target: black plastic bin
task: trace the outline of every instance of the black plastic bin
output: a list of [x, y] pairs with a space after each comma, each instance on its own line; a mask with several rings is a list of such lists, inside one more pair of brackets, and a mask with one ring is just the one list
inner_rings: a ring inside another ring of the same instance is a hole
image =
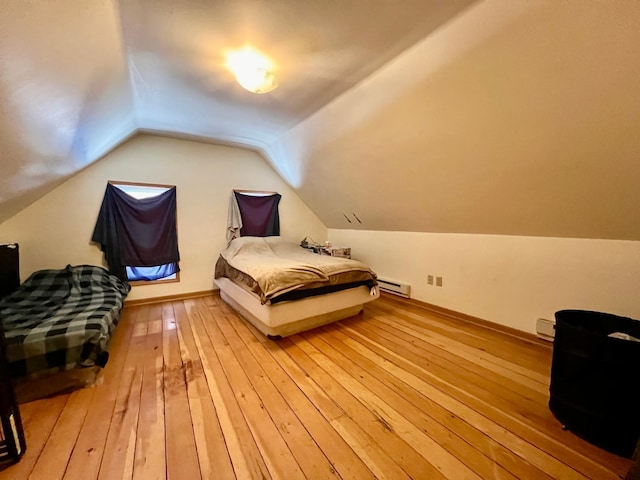
[[631, 457], [640, 436], [640, 342], [609, 336], [617, 332], [640, 339], [640, 321], [605, 313], [579, 310], [562, 310], [555, 314], [556, 324], [551, 375], [549, 407], [553, 414], [566, 428], [593, 444], [622, 456]]

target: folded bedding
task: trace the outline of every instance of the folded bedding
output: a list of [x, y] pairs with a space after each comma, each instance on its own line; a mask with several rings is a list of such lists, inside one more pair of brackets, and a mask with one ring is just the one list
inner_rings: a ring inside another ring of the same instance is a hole
[[60, 270], [43, 270], [33, 273], [14, 293], [0, 300], [0, 315], [5, 335], [11, 376], [18, 377], [72, 368], [77, 366], [95, 364], [103, 367], [108, 358], [108, 344], [110, 337], [118, 322], [124, 300], [131, 287], [109, 273], [104, 268], [90, 265], [70, 266]]
[[313, 290], [317, 293], [329, 292], [344, 287], [363, 285], [373, 286], [377, 283], [375, 273], [366, 265], [357, 261], [344, 258], [318, 255], [300, 247], [297, 243], [282, 237], [241, 237], [233, 240], [221, 254], [216, 264], [215, 278], [226, 277], [245, 287], [260, 297], [262, 304], [275, 303], [278, 299], [287, 298], [292, 299], [302, 296], [292, 292], [309, 291]]

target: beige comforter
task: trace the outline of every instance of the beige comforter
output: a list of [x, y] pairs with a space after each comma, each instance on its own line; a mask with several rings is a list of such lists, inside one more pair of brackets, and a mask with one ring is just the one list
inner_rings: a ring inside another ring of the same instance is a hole
[[[242, 237], [233, 240], [221, 254], [223, 262], [242, 274], [234, 276], [246, 276], [244, 283], [249, 283], [250, 289], [260, 296], [262, 303], [268, 303], [272, 297], [294, 290], [315, 288], [323, 286], [367, 280], [375, 280], [375, 274], [367, 265], [354, 260], [316, 254], [302, 248], [293, 241], [279, 237]], [[230, 276], [224, 265], [216, 265], [216, 278], [223, 276]]]

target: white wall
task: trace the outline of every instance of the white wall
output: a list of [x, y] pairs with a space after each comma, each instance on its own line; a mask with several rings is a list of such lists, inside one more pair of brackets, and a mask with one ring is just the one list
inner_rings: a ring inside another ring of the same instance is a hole
[[[571, 308], [603, 311], [640, 319], [640, 303], [637, 298], [640, 287], [640, 241], [597, 240], [464, 234], [441, 234], [344, 230], [329, 229], [329, 239], [335, 246], [351, 246], [353, 258], [369, 263], [381, 277], [412, 284], [412, 298], [532, 333], [535, 333], [535, 320], [540, 317], [552, 319], [557, 310]], [[443, 287], [427, 286], [428, 274], [443, 277]]]
[[[487, 0], [478, 2], [405, 51], [356, 86], [304, 120], [271, 145], [269, 155], [305, 201], [328, 227], [362, 230], [492, 234], [548, 237], [640, 240], [640, 135], [636, 134], [640, 120], [640, 1]], [[362, 223], [353, 220], [354, 211]]]
[[216, 259], [226, 244], [225, 237], [228, 203], [233, 188], [277, 191], [283, 195], [280, 204], [281, 234], [298, 240], [308, 235], [318, 239], [326, 239], [327, 229], [258, 153], [245, 149], [139, 134], [94, 164], [0, 225], [0, 242], [19, 242], [21, 252], [21, 280], [36, 270], [50, 268], [62, 268], [68, 264], [102, 264], [103, 256], [98, 247], [90, 242], [107, 181], [112, 180], [152, 183], [173, 184], [177, 185], [178, 232], [181, 261], [181, 279], [179, 283], [133, 287], [128, 299], [148, 298], [213, 289], [213, 272]]

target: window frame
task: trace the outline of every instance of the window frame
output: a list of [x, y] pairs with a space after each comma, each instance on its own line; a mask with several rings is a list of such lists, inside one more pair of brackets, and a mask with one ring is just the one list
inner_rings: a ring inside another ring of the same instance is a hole
[[[176, 185], [164, 184], [160, 184], [140, 182], [124, 181], [109, 180], [107, 182], [117, 188], [120, 186], [130, 186], [154, 188], [160, 188], [166, 190], [173, 188], [177, 188]], [[132, 287], [135, 286], [154, 285], [161, 284], [176, 283], [180, 282], [180, 271], [177, 271], [174, 278], [151, 280], [126, 280]], [[176, 235], [179, 240], [178, 229], [178, 216], [176, 210]], [[119, 189], [128, 195], [131, 195], [125, 191], [121, 189]]]

